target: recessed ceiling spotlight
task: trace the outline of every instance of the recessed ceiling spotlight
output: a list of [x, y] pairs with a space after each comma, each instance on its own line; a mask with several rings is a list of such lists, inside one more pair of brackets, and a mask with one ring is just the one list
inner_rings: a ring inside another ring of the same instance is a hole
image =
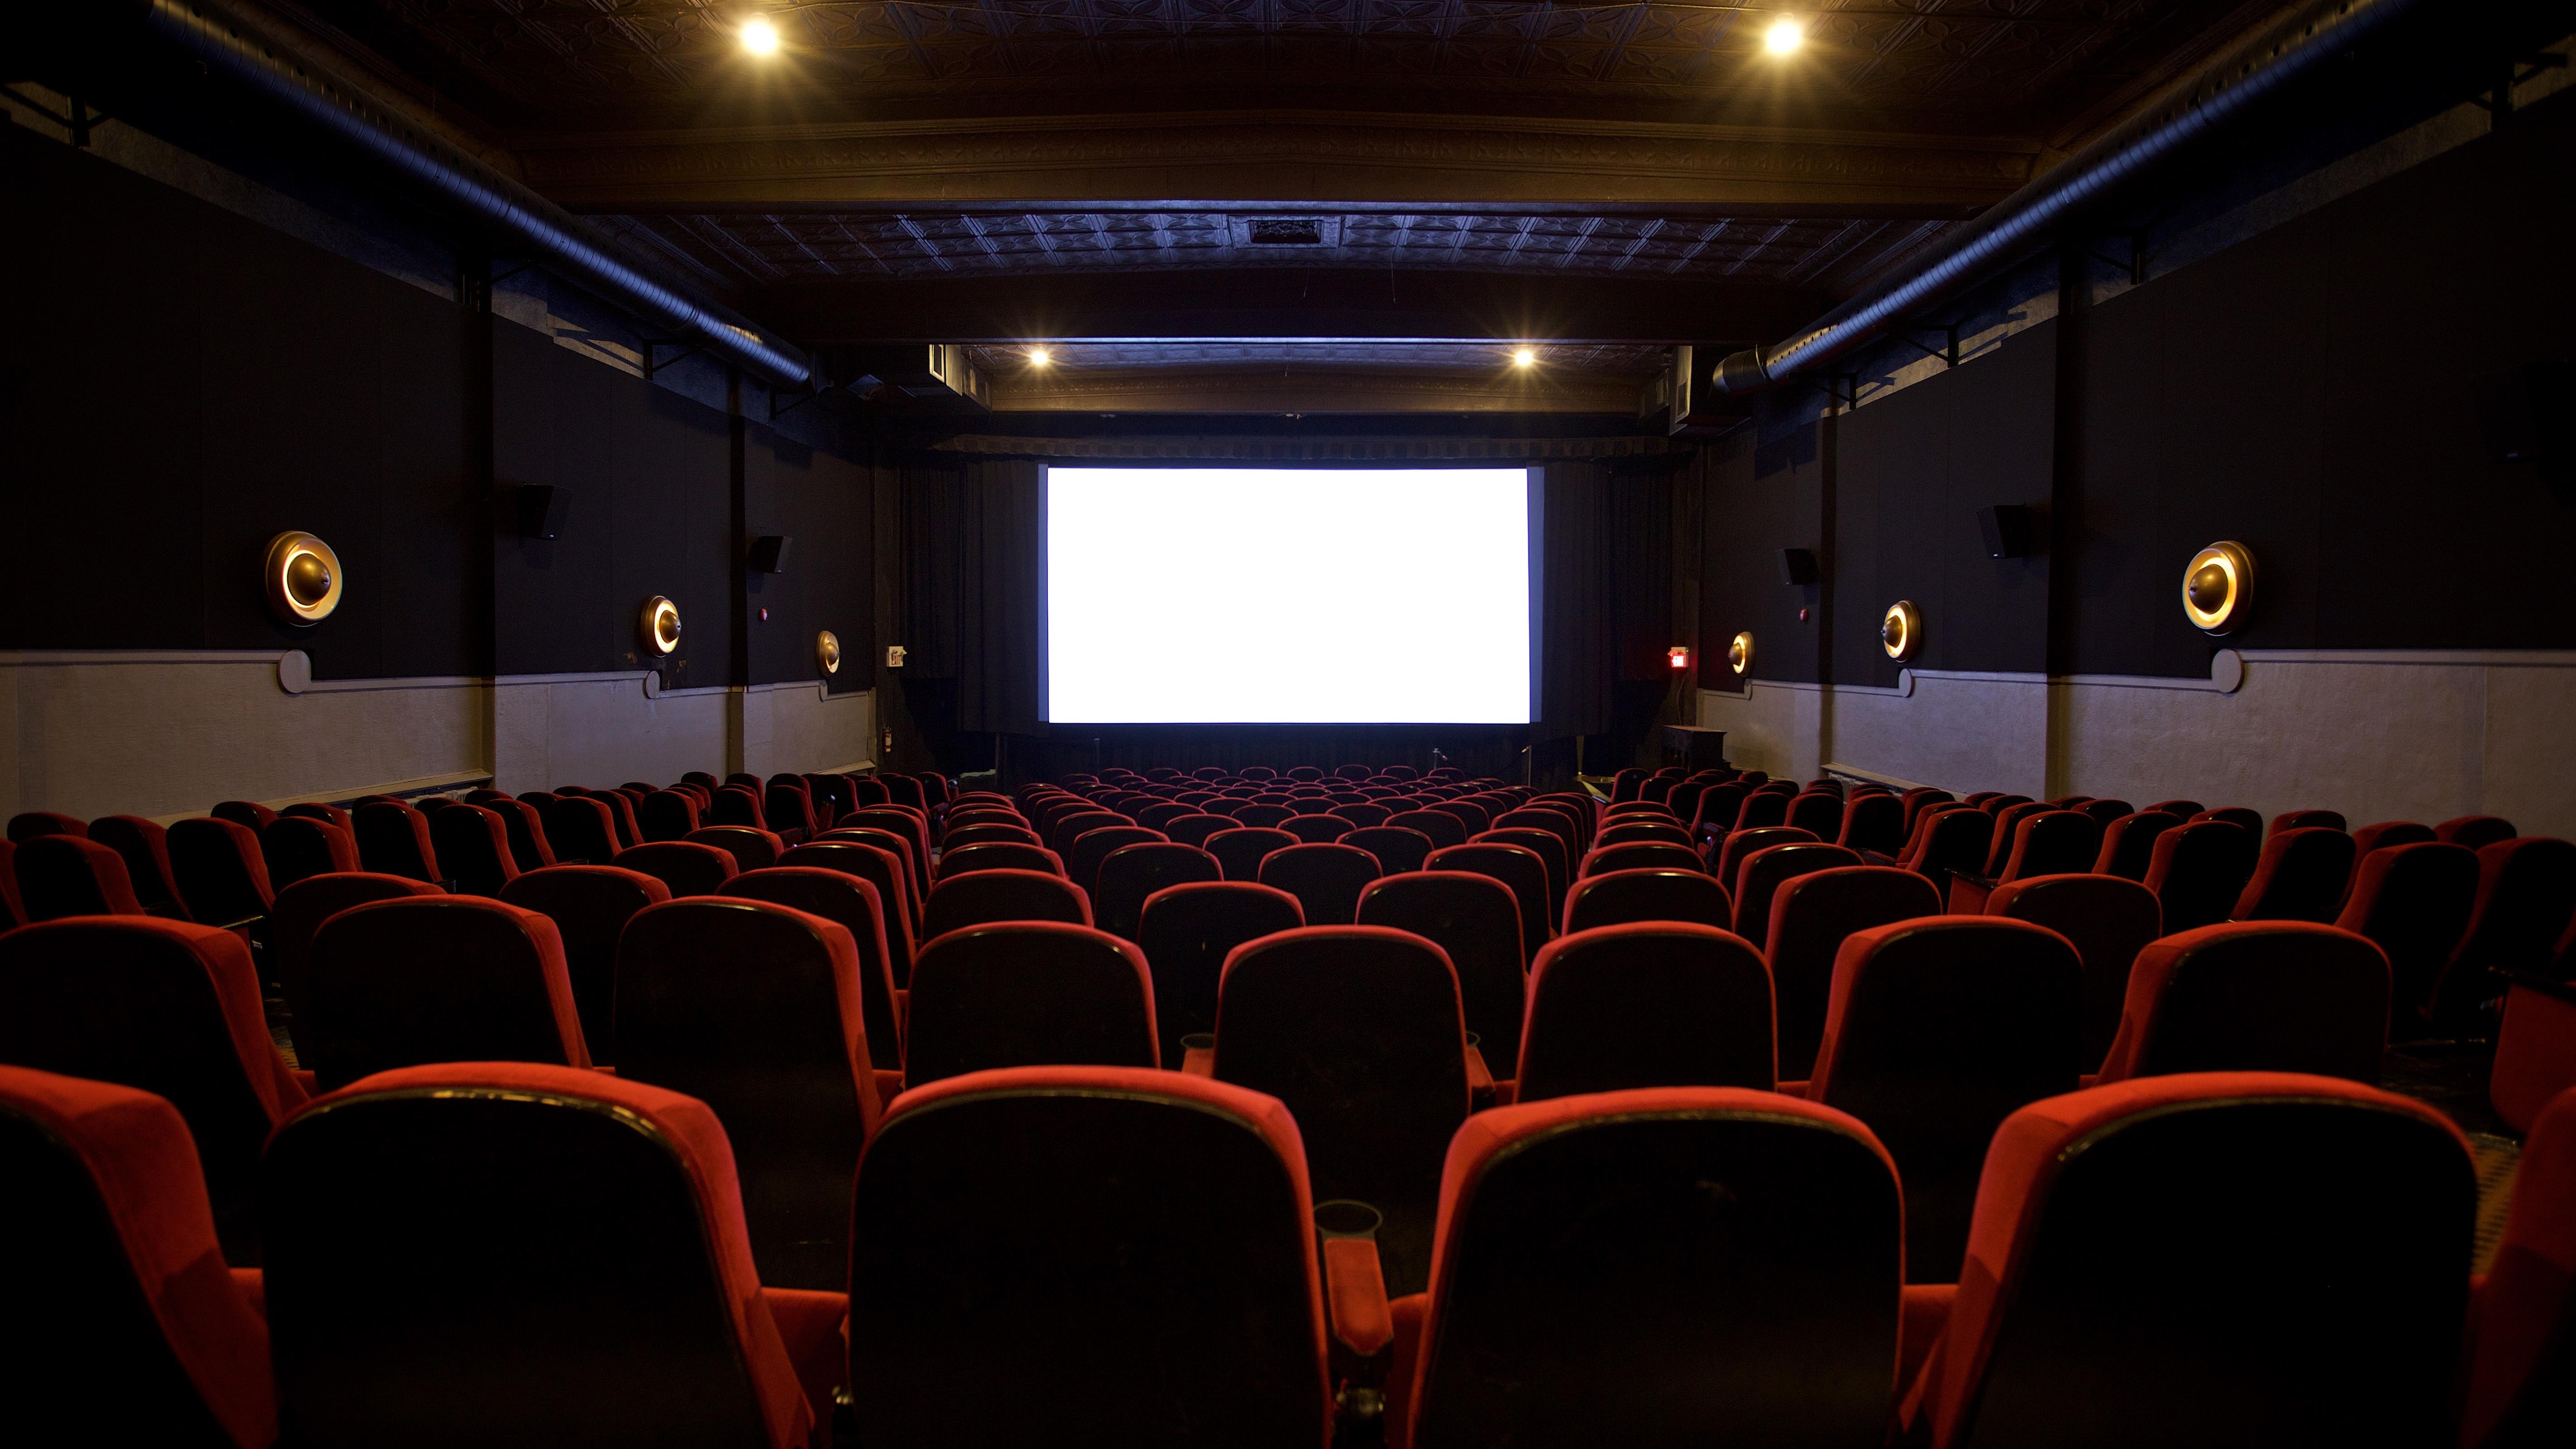
[[1052, 361], [1051, 351], [1044, 347], [1034, 347], [1027, 352], [1026, 357], [1030, 365], [1041, 368], [1049, 366]]
[[1521, 368], [1527, 368], [1533, 366], [1536, 360], [1536, 354], [1533, 349], [1522, 348], [1514, 351], [1512, 358], [1513, 366]]
[[753, 18], [741, 27], [740, 36], [745, 50], [757, 56], [773, 56], [780, 48], [780, 36], [775, 26], [766, 18]]
[[1773, 55], [1786, 55], [1794, 52], [1800, 48], [1804, 40], [1803, 26], [1795, 19], [1783, 18], [1774, 22], [1766, 31], [1764, 41], [1766, 50]]

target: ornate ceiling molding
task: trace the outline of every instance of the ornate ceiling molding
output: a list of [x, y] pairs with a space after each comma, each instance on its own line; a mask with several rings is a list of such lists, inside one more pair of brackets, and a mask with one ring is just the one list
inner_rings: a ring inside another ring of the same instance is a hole
[[1712, 207], [1738, 214], [1962, 214], [2000, 199], [2028, 179], [2040, 148], [2030, 141], [1591, 120], [1290, 110], [964, 119], [574, 135], [523, 139], [516, 149], [532, 183], [564, 205], [592, 211], [791, 210], [812, 208], [1205, 202]]

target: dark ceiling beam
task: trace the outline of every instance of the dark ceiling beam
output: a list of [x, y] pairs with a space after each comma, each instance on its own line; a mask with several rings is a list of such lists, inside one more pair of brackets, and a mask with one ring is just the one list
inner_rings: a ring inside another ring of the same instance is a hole
[[1637, 411], [1643, 379], [1536, 368], [1516, 371], [1498, 349], [1494, 366], [1480, 370], [1300, 365], [1293, 363], [1260, 367], [1018, 368], [991, 377], [991, 404], [996, 412], [1208, 414], [1305, 413], [1356, 414], [1468, 413], [1537, 414], [1632, 414]]
[[1556, 118], [1251, 110], [1127, 115], [1023, 116], [527, 136], [514, 149], [534, 184], [562, 205], [587, 211], [1039, 208], [1116, 205], [1331, 205], [1642, 208], [1738, 215], [1959, 215], [2001, 199], [2030, 178], [2040, 147], [2025, 139]]
[[1048, 268], [1028, 274], [955, 278], [844, 279], [778, 286], [759, 295], [760, 312], [808, 342], [975, 342], [1227, 339], [1504, 340], [1706, 344], [1773, 337], [1813, 316], [1833, 299], [1813, 290], [1705, 281], [1403, 270], [1302, 268], [1100, 272]]

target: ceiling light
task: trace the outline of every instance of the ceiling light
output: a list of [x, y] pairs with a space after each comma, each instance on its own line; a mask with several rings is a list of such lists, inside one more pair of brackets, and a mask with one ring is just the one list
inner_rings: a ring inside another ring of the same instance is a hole
[[1525, 368], [1532, 366], [1536, 360], [1536, 354], [1533, 349], [1523, 348], [1515, 351], [1512, 356], [1513, 366]]
[[1034, 347], [1027, 352], [1027, 360], [1032, 366], [1042, 368], [1050, 365], [1052, 361], [1051, 351], [1044, 347]]
[[1799, 49], [1804, 40], [1802, 24], [1793, 19], [1783, 18], [1774, 22], [1765, 33], [1765, 48], [1773, 55], [1787, 55]]
[[768, 19], [755, 18], [744, 24], [740, 32], [742, 44], [747, 51], [755, 55], [766, 56], [776, 54], [780, 45], [779, 33]]

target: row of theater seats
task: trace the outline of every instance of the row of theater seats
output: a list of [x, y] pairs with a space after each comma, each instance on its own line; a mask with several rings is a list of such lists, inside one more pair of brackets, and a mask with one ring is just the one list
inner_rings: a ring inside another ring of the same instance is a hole
[[1429, 1284], [1390, 1298], [1364, 1212], [1318, 1197], [1299, 1123], [1271, 1096], [1172, 1072], [1043, 1067], [977, 1072], [908, 1093], [888, 1111], [855, 1178], [846, 1292], [779, 1290], [754, 1267], [727, 1127], [691, 1096], [567, 1067], [472, 1062], [374, 1074], [303, 1108], [277, 1128], [257, 1169], [269, 1249], [262, 1269], [223, 1268], [186, 1123], [163, 1098], [113, 1084], [0, 1066], [0, 1219], [20, 1243], [0, 1371], [12, 1428], [32, 1443], [669, 1445], [1226, 1446], [1776, 1443], [1839, 1446], [2363, 1444], [2478, 1449], [2567, 1444], [2576, 1433], [2576, 1090], [2556, 1098], [2534, 1125], [2493, 1272], [2470, 1279], [2475, 1168], [2457, 1128], [2418, 1102], [2336, 1079], [2267, 1073], [2168, 1075], [2055, 1096], [2011, 1113], [1982, 1161], [1969, 1254], [1957, 1284], [1907, 1285], [1902, 1224], [1913, 1203], [1872, 1129], [1833, 1107], [1740, 1089], [1655, 1088], [1570, 1097], [1478, 1113], [1448, 1148]]
[[0, 898], [9, 926], [84, 914], [139, 914], [229, 927], [266, 916], [278, 890], [311, 876], [362, 870], [432, 883], [464, 893], [495, 895], [520, 873], [564, 863], [603, 863], [646, 843], [695, 842], [720, 846], [745, 862], [769, 865], [782, 850], [836, 825], [902, 825], [882, 810], [908, 811], [925, 822], [947, 802], [949, 784], [940, 776], [781, 774], [770, 778], [693, 772], [667, 790], [634, 781], [607, 791], [574, 786], [513, 796], [489, 789], [409, 801], [374, 795], [342, 805], [296, 804], [279, 811], [249, 801], [222, 801], [206, 816], [165, 827], [139, 816], [115, 815], [88, 822], [55, 812], [25, 812], [10, 820], [0, 854]]
[[[1072, 848], [1097, 831], [1146, 828], [1080, 819], [1095, 806], [1165, 798], [1109, 780], [952, 801], [933, 897], [972, 887], [994, 914], [924, 943], [907, 987], [884, 983], [905, 1078], [877, 1081], [865, 1042], [885, 1041], [856, 965], [861, 944], [920, 891], [913, 830], [888, 847], [825, 839], [803, 849], [866, 849], [886, 888], [848, 870], [795, 866], [716, 882], [731, 897], [763, 895], [759, 876], [837, 877], [855, 929], [738, 899], [658, 906], [650, 929], [606, 932], [620, 1074], [699, 1091], [740, 1142], [754, 1256], [773, 1283], [795, 1276], [761, 1247], [786, 1220], [763, 1204], [847, 1194], [847, 1166], [884, 1090], [1020, 1062], [1170, 1065], [1176, 980], [1206, 985], [1215, 1039], [1183, 1047], [1183, 1065], [1231, 1084], [1263, 1088], [1293, 1111], [1318, 1186], [1376, 1203], [1385, 1218], [1375, 1244], [1399, 1293], [1428, 1283], [1441, 1158], [1473, 1104], [1673, 1084], [1771, 1086], [1785, 1073], [1791, 994], [1783, 973], [1777, 1017], [1785, 1055], [1771, 1059], [1773, 962], [1741, 939], [1646, 895], [1638, 923], [1604, 929], [1557, 915], [1572, 934], [1546, 947], [1523, 989], [1519, 965], [1551, 923], [1526, 933], [1528, 888], [1471, 868], [1413, 872], [1374, 858], [1350, 919], [1378, 905], [1400, 917], [1383, 925], [1265, 935], [1308, 918], [1303, 897], [1257, 880], [1340, 844], [1298, 841], [1255, 858], [1252, 880], [1230, 879], [1211, 853], [1158, 837], [1101, 843], [1093, 884], [1129, 858], [1217, 864], [1143, 897], [1137, 919], [1144, 951], [1071, 923], [1025, 923], [1051, 899], [1087, 916], [1089, 892], [1051, 872], [1010, 866], [949, 872], [977, 828], [1016, 828]], [[1796, 877], [1774, 892], [1772, 955], [1780, 901], [1830, 873], [1891, 891], [1896, 877], [1920, 893], [1889, 928], [1838, 933], [1825, 1012], [1833, 1027], [1791, 1093], [1876, 1127], [1904, 1182], [1908, 1279], [1941, 1284], [1955, 1276], [1987, 1138], [2004, 1111], [2071, 1086], [2094, 1055], [2067, 1039], [2089, 963], [2061, 935], [2013, 920], [1931, 916], [1942, 903], [1920, 873], [1864, 865]], [[2382, 1027], [2358, 1007], [2370, 976], [2349, 943], [2325, 927], [2244, 927], [2160, 946], [2168, 962], [2133, 973], [2137, 1033], [2124, 1026], [2102, 1080], [2211, 1067], [2294, 1066], [2375, 1078]], [[317, 918], [352, 964], [413, 958], [399, 986], [313, 1008], [313, 1024], [383, 1017], [394, 1036], [431, 1018], [446, 1040], [400, 1042], [390, 1058], [348, 1057], [327, 1081], [412, 1060], [515, 1055], [469, 1039], [519, 980], [524, 1049], [577, 1066], [561, 965], [546, 969], [537, 921], [520, 922], [517, 969], [478, 968], [470, 991], [441, 965], [475, 953], [443, 940], [422, 909]], [[822, 1050], [778, 1071], [752, 1096], [844, 1104], [862, 1125], [842, 1149], [723, 1090], [746, 1069], [726, 1054], [763, 1050], [792, 1016], [845, 1023], [837, 1071]], [[1637, 810], [1531, 797], [1483, 782], [1401, 782], [1428, 802], [1553, 815], [1588, 858]], [[1487, 1086], [1467, 1026], [1499, 1019], [1519, 1028], [1517, 1079]], [[1725, 892], [1706, 872], [1629, 868], [1586, 875], [1576, 892], [1617, 879]], [[640, 1021], [658, 1004], [661, 1064], [637, 1066], [622, 1031], [631, 1000]], [[1538, 820], [1531, 843], [1482, 842], [1502, 862], [1543, 867], [1558, 826]], [[0, 946], [0, 989], [46, 975], [40, 960]], [[114, 955], [62, 939], [101, 923], [68, 922], [44, 935], [56, 958]], [[423, 901], [442, 921], [497, 920], [504, 906]], [[1198, 955], [1196, 976], [1155, 950], [1156, 924]], [[969, 1046], [944, 1064], [921, 1053], [923, 1036]], [[608, 879], [576, 869], [532, 872], [525, 882]], [[807, 1268], [833, 1282], [838, 1244]], [[850, 972], [835, 964], [835, 928], [849, 946]], [[255, 1081], [259, 1064], [244, 1054], [233, 1075]], [[2375, 978], [2384, 1022], [2387, 966]], [[775, 1167], [805, 1151], [802, 1172]]]

